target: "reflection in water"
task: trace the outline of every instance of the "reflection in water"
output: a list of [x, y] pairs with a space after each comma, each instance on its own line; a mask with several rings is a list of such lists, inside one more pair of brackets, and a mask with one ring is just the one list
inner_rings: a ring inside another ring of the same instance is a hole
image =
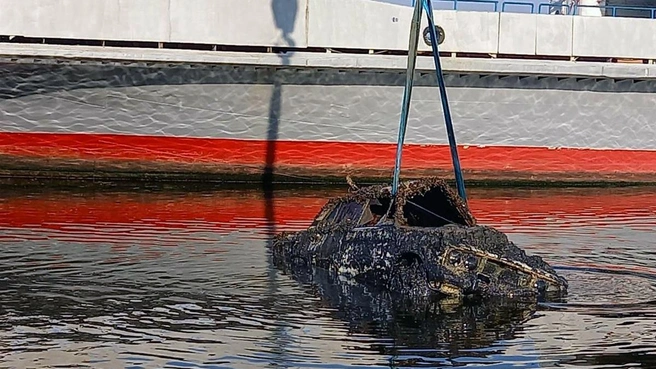
[[[381, 339], [392, 339], [391, 344], [380, 343], [371, 347], [372, 351], [382, 354], [392, 354], [400, 360], [412, 354], [419, 356], [424, 361], [438, 361], [455, 356], [467, 355], [469, 351], [488, 347], [497, 341], [513, 339], [516, 327], [531, 317], [536, 310], [536, 305], [528, 303], [513, 303], [503, 300], [492, 300], [476, 304], [464, 305], [456, 304], [454, 300], [403, 300], [339, 278], [333, 274], [317, 269], [305, 269], [291, 273], [295, 279], [307, 286], [311, 286], [315, 294], [334, 311], [332, 317], [348, 323], [349, 334], [365, 335]], [[395, 365], [408, 365], [397, 361]], [[419, 358], [414, 358], [416, 364]]]
[[266, 246], [270, 229], [289, 230], [306, 226], [328, 197], [345, 192], [344, 187], [275, 191], [275, 196], [263, 196], [261, 190], [161, 189], [68, 190], [4, 187], [0, 193], [0, 351], [3, 367], [92, 367], [97, 368], [138, 367], [308, 367], [363, 366], [396, 367], [429, 366], [552, 367], [557, 366], [620, 367], [628, 363], [645, 367], [656, 367], [656, 253], [652, 245], [656, 219], [656, 200], [653, 189], [470, 190], [471, 206], [480, 223], [498, 226], [522, 247], [558, 266], [570, 283], [570, 293], [565, 303], [539, 306], [489, 306], [450, 309], [446, 306], [411, 307], [373, 296], [358, 286], [346, 286], [314, 276], [309, 284], [271, 270]]

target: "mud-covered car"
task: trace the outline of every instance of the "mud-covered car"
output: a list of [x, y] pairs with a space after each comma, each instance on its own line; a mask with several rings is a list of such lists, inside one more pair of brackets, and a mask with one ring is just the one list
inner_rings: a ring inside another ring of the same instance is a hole
[[397, 294], [420, 297], [455, 297], [460, 298], [501, 296], [511, 298], [539, 298], [562, 297], [567, 292], [568, 282], [540, 257], [528, 255], [509, 240], [505, 234], [491, 227], [478, 225], [467, 206], [445, 182], [435, 177], [413, 181], [403, 182], [391, 207], [391, 187], [383, 185], [358, 188], [353, 185], [352, 192], [342, 197], [330, 199], [317, 215], [308, 229], [297, 232], [283, 232], [275, 237], [272, 247], [273, 260], [276, 266], [287, 271], [302, 268], [323, 268], [343, 278]]

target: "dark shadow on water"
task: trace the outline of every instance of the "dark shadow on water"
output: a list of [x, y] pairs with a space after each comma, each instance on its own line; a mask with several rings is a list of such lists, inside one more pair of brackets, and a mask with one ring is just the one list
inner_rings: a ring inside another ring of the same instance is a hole
[[[282, 103], [282, 82], [275, 68], [271, 73], [273, 73], [272, 80], [273, 81], [271, 97], [269, 103], [268, 125], [267, 129], [265, 166], [263, 172], [262, 181], [266, 204], [265, 209], [265, 216], [272, 226], [268, 230], [270, 235], [275, 234], [275, 212], [273, 208], [274, 185], [273, 187], [276, 156], [276, 147], [279, 135], [279, 131]], [[298, 7], [297, 0], [272, 0], [271, 5], [276, 25], [280, 29], [282, 38], [287, 46], [294, 46], [295, 43], [291, 36], [294, 29]], [[282, 65], [289, 65], [289, 54], [284, 53], [279, 55]]]
[[270, 237], [276, 233], [275, 226], [275, 212], [273, 204], [274, 198], [274, 176], [276, 156], [276, 143], [278, 139], [279, 122], [281, 99], [281, 86], [278, 82], [273, 85], [272, 95], [270, 100], [269, 119], [266, 141], [266, 149], [265, 166], [263, 170], [262, 183], [265, 201], [265, 217], [270, 226], [267, 230]]
[[[383, 339], [392, 338], [389, 345], [377, 344], [369, 346], [367, 350], [390, 356], [391, 366], [413, 366], [419, 363], [405, 362], [398, 356], [411, 357], [416, 353], [418, 357], [436, 359], [471, 355], [475, 350], [491, 347], [501, 340], [513, 340], [523, 328], [523, 324], [534, 318], [537, 311], [537, 304], [529, 302], [524, 303], [500, 299], [473, 303], [455, 304], [454, 301], [404, 298], [366, 287], [360, 284], [345, 282], [334, 274], [321, 269], [299, 267], [294, 270], [286, 270], [287, 274], [310, 290], [321, 299], [320, 305], [330, 307], [332, 317], [347, 324], [349, 335], [361, 335]], [[482, 353], [478, 352], [476, 356], [485, 357]]]
[[[274, 201], [274, 180], [276, 157], [276, 148], [279, 135], [279, 130], [282, 106], [282, 82], [276, 68], [270, 72], [273, 73], [272, 79], [273, 83], [271, 97], [269, 103], [268, 125], [267, 129], [265, 166], [263, 171], [262, 180], [263, 189], [265, 197], [265, 217], [270, 224], [268, 231], [269, 236], [276, 234], [275, 223], [275, 211], [273, 207]], [[277, 27], [280, 29], [282, 38], [288, 46], [294, 46], [295, 43], [291, 36], [294, 29], [298, 7], [297, 0], [272, 0], [271, 7]], [[289, 65], [289, 54], [284, 53], [279, 55], [282, 65]]]
[[[266, 141], [266, 150], [265, 165], [262, 178], [265, 206], [265, 215], [267, 226], [267, 249], [271, 249], [273, 238], [277, 232], [276, 225], [276, 217], [274, 205], [274, 184], [277, 142], [279, 137], [280, 122], [282, 110], [282, 81], [283, 77], [276, 68], [270, 69], [272, 84], [272, 91], [270, 100]], [[279, 30], [286, 46], [292, 47], [296, 44], [291, 36], [295, 26], [298, 9], [298, 0], [271, 0], [271, 7], [276, 26]], [[287, 367], [289, 360], [289, 347], [293, 340], [286, 332], [283, 323], [278, 328], [274, 329], [272, 339], [276, 344], [274, 351], [277, 357], [275, 367]], [[278, 294], [277, 273], [271, 260], [269, 260], [268, 272], [270, 291], [269, 296], [274, 299]], [[283, 53], [279, 55], [282, 66], [289, 65], [289, 54]]]

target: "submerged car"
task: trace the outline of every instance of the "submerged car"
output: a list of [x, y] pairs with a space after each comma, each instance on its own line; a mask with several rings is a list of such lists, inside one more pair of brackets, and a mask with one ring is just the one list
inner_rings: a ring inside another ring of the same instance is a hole
[[390, 339], [390, 345], [381, 344], [381, 340], [372, 340], [369, 346], [365, 341], [358, 349], [369, 350], [386, 355], [400, 346], [405, 350], [429, 351], [431, 358], [468, 356], [475, 350], [492, 346], [498, 341], [515, 339], [526, 322], [538, 316], [538, 302], [498, 298], [476, 301], [458, 301], [447, 298], [437, 300], [398, 298], [384, 291], [375, 291], [362, 284], [350, 283], [346, 280], [341, 280], [336, 274], [320, 268], [314, 268], [304, 274], [302, 270], [293, 273], [294, 279], [298, 282], [301, 289], [311, 293], [316, 299], [311, 300], [332, 318], [345, 323], [344, 328], [348, 330], [348, 334], [375, 338]]
[[287, 271], [302, 268], [322, 268], [346, 280], [404, 296], [439, 298], [447, 297], [463, 298], [500, 296], [511, 298], [534, 298], [545, 299], [565, 296], [568, 282], [539, 256], [529, 256], [514, 244], [501, 232], [491, 227], [478, 225], [465, 203], [444, 181], [435, 177], [401, 183], [397, 196], [392, 202], [391, 187], [382, 185], [359, 188], [352, 183], [352, 192], [344, 196], [332, 199], [321, 209], [308, 229], [296, 232], [283, 232], [275, 237], [272, 248], [273, 260], [277, 267]]

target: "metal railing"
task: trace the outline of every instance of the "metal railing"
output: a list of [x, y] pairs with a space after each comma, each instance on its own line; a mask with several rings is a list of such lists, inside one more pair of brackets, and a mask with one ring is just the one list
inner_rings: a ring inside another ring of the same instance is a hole
[[[603, 10], [607, 10], [604, 15], [613, 17], [624, 16], [618, 14], [617, 10], [625, 10], [635, 12], [644, 12], [645, 16], [648, 12], [650, 19], [656, 19], [656, 8], [628, 6], [616, 6], [586, 5], [558, 3], [539, 3], [524, 1], [483, 0], [482, 0], [433, 0], [434, 10], [485, 11], [521, 13], [538, 14], [553, 14], [559, 9], [561, 14], [576, 14], [579, 9], [584, 8], [593, 8]], [[416, 0], [411, 1], [413, 6]], [[478, 9], [471, 9], [472, 6]], [[451, 4], [445, 6], [445, 3]]]
[[600, 9], [611, 10], [610, 16], [617, 17], [617, 9], [623, 10], [627, 10], [645, 12], [649, 12], [651, 20], [656, 18], [656, 8], [639, 7], [623, 6], [603, 6], [581, 5], [576, 4], [573, 8], [574, 14], [578, 8], [595, 8]]

